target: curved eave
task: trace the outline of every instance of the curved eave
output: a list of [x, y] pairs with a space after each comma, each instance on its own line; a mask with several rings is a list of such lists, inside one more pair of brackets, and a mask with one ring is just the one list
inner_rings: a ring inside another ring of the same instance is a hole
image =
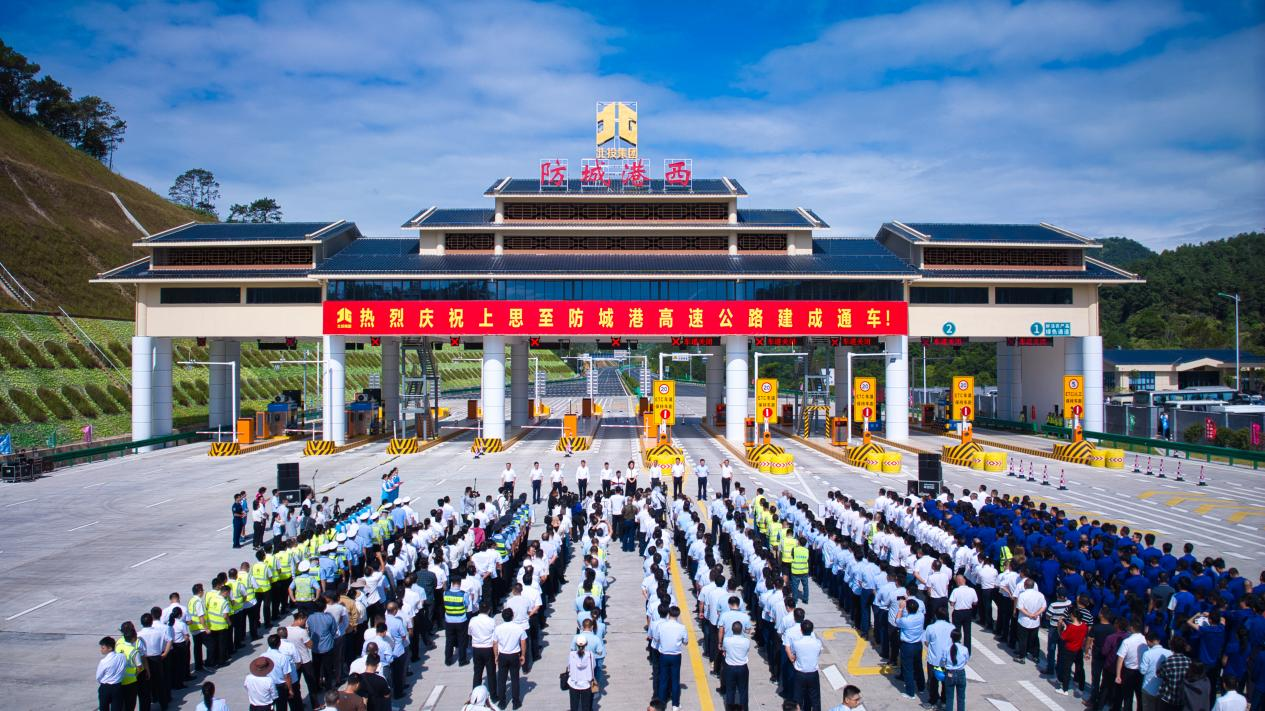
[[920, 279], [918, 275], [889, 273], [863, 274], [814, 274], [810, 275], [777, 273], [760, 274], [750, 273], [737, 276], [730, 274], [669, 273], [658, 272], [650, 273], [608, 273], [596, 272], [574, 273], [546, 273], [460, 272], [446, 273], [386, 272], [380, 273], [364, 272], [360, 273], [314, 273], [309, 278], [325, 281], [337, 280], [410, 279], [496, 279], [511, 280], [534, 279], [558, 280], [593, 279], [607, 279], [624, 280], [689, 278], [687, 279], [746, 281], [753, 280], [800, 280], [805, 278], [846, 281], [857, 280], [872, 280], [911, 281]]
[[829, 225], [793, 224], [764, 224], [719, 222], [710, 224], [667, 222], [648, 224], [644, 222], [601, 222], [587, 223], [565, 222], [542, 222], [527, 223], [520, 222], [440, 223], [407, 224], [400, 229], [410, 231], [450, 230], [460, 228], [488, 232], [528, 232], [621, 231], [661, 230], [682, 231], [714, 231], [723, 233], [752, 231], [759, 232], [771, 230], [820, 230], [829, 229]]

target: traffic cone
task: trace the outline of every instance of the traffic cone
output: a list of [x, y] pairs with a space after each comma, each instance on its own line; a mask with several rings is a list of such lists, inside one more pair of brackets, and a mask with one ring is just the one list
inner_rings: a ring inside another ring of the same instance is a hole
[[1157, 474], [1158, 478], [1166, 478], [1164, 471], [1164, 462], [1162, 458], [1159, 463], [1159, 469]]
[[1043, 465], [1043, 473], [1041, 485], [1044, 486], [1049, 486], [1050, 484], [1048, 473], [1048, 465]]
[[1031, 482], [1035, 481], [1034, 468], [1034, 463], [1030, 460], [1027, 481]]
[[1154, 474], [1152, 470], [1152, 459], [1149, 455], [1148, 457], [1145, 475], [1148, 476], [1153, 476]]
[[1182, 474], [1181, 468], [1181, 464], [1180, 460], [1177, 464], [1177, 469], [1175, 479], [1177, 481], [1184, 481], [1184, 478]]
[[1198, 486], [1207, 486], [1207, 479], [1205, 474], [1204, 465], [1201, 465], [1200, 471], [1199, 475]]
[[1141, 473], [1141, 470], [1139, 466], [1140, 455], [1135, 454], [1135, 461], [1133, 469], [1133, 473]]
[[1008, 477], [1015, 477], [1015, 466], [1013, 460], [1009, 462], [1009, 468], [1007, 474]]
[[1058, 490], [1063, 491], [1067, 490], [1067, 483], [1064, 469], [1060, 469], [1060, 478], [1059, 483]]

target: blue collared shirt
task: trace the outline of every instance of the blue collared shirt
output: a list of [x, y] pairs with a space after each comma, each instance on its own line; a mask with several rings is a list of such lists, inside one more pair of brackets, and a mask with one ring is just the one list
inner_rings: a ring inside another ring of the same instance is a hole
[[920, 607], [919, 611], [911, 614], [907, 613], [901, 616], [896, 623], [900, 633], [900, 638], [902, 643], [914, 643], [921, 642], [923, 638], [924, 615]]

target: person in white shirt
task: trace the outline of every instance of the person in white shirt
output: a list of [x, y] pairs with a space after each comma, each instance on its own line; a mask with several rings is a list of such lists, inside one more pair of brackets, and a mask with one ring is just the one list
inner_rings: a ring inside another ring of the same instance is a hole
[[[502, 622], [496, 626], [493, 632], [494, 652], [497, 668], [497, 696], [501, 701], [502, 707], [507, 700], [511, 701], [514, 709], [520, 709], [522, 704], [521, 685], [521, 670], [526, 658], [526, 644], [527, 636], [523, 626], [513, 621], [515, 612], [507, 607], [502, 612]], [[506, 682], [508, 678], [510, 685], [507, 698]]]
[[507, 462], [504, 470], [501, 474], [501, 479], [502, 489], [508, 489], [508, 494], [512, 499], [514, 492], [515, 484], [517, 476], [513, 468], [511, 463]]
[[554, 467], [550, 474], [551, 486], [552, 492], [560, 495], [564, 480], [564, 474], [559, 463], [555, 463]]
[[708, 488], [708, 482], [709, 470], [704, 459], [700, 458], [695, 468], [694, 472], [697, 482], [697, 498], [701, 501], [706, 499]]
[[201, 699], [194, 711], [231, 711], [225, 699], [215, 697], [215, 685], [210, 681], [205, 681], [201, 686]]
[[1145, 637], [1140, 631], [1137, 619], [1131, 619], [1128, 626], [1129, 634], [1119, 643], [1115, 663], [1115, 680], [1119, 690], [1119, 696], [1129, 708], [1142, 708], [1142, 697], [1141, 693], [1142, 679], [1139, 668], [1142, 651], [1147, 647]]
[[683, 495], [683, 480], [685, 472], [685, 467], [680, 457], [676, 457], [671, 467], [671, 474], [673, 482], [673, 498]]
[[632, 493], [636, 491], [639, 472], [639, 467], [635, 461], [629, 460], [626, 471], [626, 493]]
[[588, 489], [589, 471], [586, 460], [581, 459], [579, 465], [576, 470], [576, 476], [577, 486], [580, 498], [584, 498], [587, 494]]
[[1029, 653], [1035, 656], [1035, 661], [1039, 662], [1039, 644], [1037, 636], [1041, 618], [1045, 611], [1047, 604], [1045, 596], [1037, 589], [1033, 580], [1029, 578], [1023, 581], [1023, 588], [1015, 600], [1016, 617], [1018, 625], [1016, 663], [1024, 664]]
[[530, 474], [530, 478], [532, 490], [532, 504], [540, 504], [542, 500], [541, 495], [541, 490], [543, 478], [543, 472], [538, 461], [534, 461]]
[[956, 576], [956, 586], [949, 595], [949, 605], [951, 609], [951, 615], [950, 619], [956, 628], [962, 632], [963, 641], [968, 650], [971, 649], [971, 622], [974, 617], [976, 607], [978, 603], [978, 596], [975, 590], [967, 584], [964, 576], [960, 574]]
[[121, 682], [125, 674], [127, 660], [125, 655], [115, 650], [116, 642], [114, 638], [107, 636], [98, 641], [102, 658], [98, 664], [96, 672], [96, 680], [98, 684], [98, 699], [99, 709], [106, 711], [124, 708], [124, 699]]
[[1224, 692], [1216, 701], [1212, 708], [1212, 711], [1246, 711], [1247, 707], [1247, 699], [1233, 687], [1239, 682], [1232, 676], [1227, 675], [1222, 677], [1222, 684]]
[[613, 478], [613, 473], [608, 462], [604, 462], [601, 470], [599, 474], [599, 478], [602, 490], [603, 493], [609, 495]]
[[721, 464], [720, 469], [722, 496], [727, 499], [729, 498], [732, 481], [733, 470], [729, 459], [724, 459]]
[[494, 701], [500, 698], [496, 693], [496, 666], [493, 636], [497, 623], [488, 613], [489, 609], [486, 604], [479, 607], [479, 613], [470, 619], [468, 630], [473, 650], [473, 682], [475, 687], [484, 684], [483, 677], [485, 670], [487, 674], [486, 686], [490, 689]]
[[[255, 659], [250, 663], [249, 672], [244, 681], [244, 685], [247, 695], [247, 703], [252, 708], [261, 707], [265, 708], [270, 707], [280, 698], [276, 684], [272, 676], [275, 664], [273, 660], [265, 655]], [[288, 681], [286, 681], [287, 693], [288, 691]]]

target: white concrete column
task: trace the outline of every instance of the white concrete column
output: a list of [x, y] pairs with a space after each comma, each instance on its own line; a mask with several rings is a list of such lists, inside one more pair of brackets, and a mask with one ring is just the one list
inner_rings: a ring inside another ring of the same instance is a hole
[[1085, 415], [1084, 430], [1103, 433], [1105, 409], [1103, 385], [1103, 344], [1101, 336], [1086, 336], [1081, 338], [1082, 362], [1082, 373], [1084, 381]]
[[848, 354], [852, 348], [847, 346], [836, 346], [834, 350], [835, 390], [835, 417], [851, 417], [847, 412], [848, 391], [852, 384], [846, 382], [847, 378], [847, 368]]
[[171, 434], [173, 428], [172, 355], [172, 342], [170, 338], [153, 338], [154, 365], [151, 380], [151, 402], [152, 436], [159, 436]]
[[226, 430], [231, 431], [235, 429], [237, 418], [241, 416], [241, 371], [240, 342], [230, 340], [224, 342], [224, 362], [235, 363], [236, 367], [222, 366], [210, 366], [214, 369], [219, 369], [225, 379], [225, 384], [223, 392], [223, 399], [225, 410], [225, 422]]
[[1008, 408], [1011, 414], [1011, 419], [1020, 420], [1025, 407], [1023, 391], [1023, 365], [1024, 349], [1017, 346], [1011, 349], [1010, 364], [1007, 385]]
[[725, 391], [725, 349], [720, 345], [707, 349], [711, 356], [706, 359], [705, 402], [704, 420], [719, 427], [719, 423], [714, 421], [717, 405], [724, 403]]
[[[155, 355], [152, 337], [134, 336], [132, 340], [132, 376], [131, 380], [132, 410], [132, 441], [138, 441], [153, 438], [153, 400], [152, 385]], [[153, 447], [144, 447], [139, 451], [151, 451]]]
[[511, 426], [516, 429], [527, 424], [530, 418], [528, 404], [531, 381], [531, 365], [529, 345], [527, 338], [516, 338], [511, 343], [510, 365], [511, 369], [511, 409], [510, 418]]
[[483, 425], [483, 437], [505, 440], [505, 338], [501, 336], [486, 336], [484, 342], [482, 367]]
[[325, 335], [323, 339], [324, 360], [323, 369], [323, 408], [322, 439], [340, 445], [345, 444], [347, 431], [345, 391], [345, 336]]
[[898, 442], [907, 441], [909, 437], [908, 374], [908, 336], [900, 335], [885, 337], [885, 349], [888, 354], [886, 361], [885, 396], [886, 438]]
[[750, 380], [750, 374], [748, 368], [748, 338], [744, 336], [730, 336], [725, 338], [726, 362], [725, 371], [726, 381], [726, 416], [725, 437], [733, 445], [741, 448], [744, 444], [744, 427], [748, 409], [748, 395]]
[[[208, 404], [208, 424], [210, 429], [227, 426], [226, 408], [228, 380], [230, 376], [228, 367], [212, 365], [207, 367], [209, 397]], [[225, 341], [216, 339], [209, 341], [209, 354], [207, 360], [211, 362], [224, 362]]]
[[384, 337], [381, 341], [381, 374], [380, 381], [382, 392], [382, 402], [385, 432], [393, 433], [393, 424], [400, 419], [400, 379], [401, 375], [400, 360], [400, 339], [396, 337]]
[[995, 360], [996, 382], [998, 393], [996, 400], [996, 411], [993, 416], [1003, 419], [1015, 419], [1010, 412], [1011, 400], [1009, 391], [1013, 361], [1017, 348], [1009, 346], [1003, 341], [996, 342], [996, 356]]

